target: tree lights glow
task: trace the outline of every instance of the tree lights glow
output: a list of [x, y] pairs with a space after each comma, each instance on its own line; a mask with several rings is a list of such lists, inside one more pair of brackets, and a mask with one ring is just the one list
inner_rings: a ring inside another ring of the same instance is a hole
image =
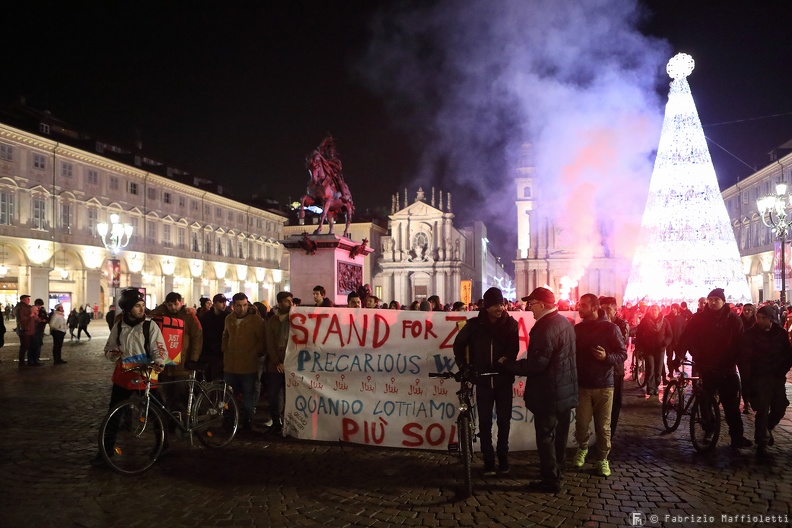
[[703, 131], [686, 77], [692, 72], [695, 63], [689, 55], [679, 54], [669, 61], [667, 71], [672, 78], [659, 145], [641, 226], [641, 232], [624, 298], [625, 302], [667, 303], [693, 300], [703, 296], [716, 287], [724, 288], [728, 301], [749, 302], [750, 295], [737, 245], [720, 191]]

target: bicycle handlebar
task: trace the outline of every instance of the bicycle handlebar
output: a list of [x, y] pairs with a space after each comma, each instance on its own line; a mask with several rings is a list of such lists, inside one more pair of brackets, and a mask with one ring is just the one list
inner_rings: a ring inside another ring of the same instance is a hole
[[453, 379], [458, 382], [469, 381], [474, 381], [479, 378], [493, 376], [501, 374], [500, 372], [487, 372], [479, 373], [469, 369], [466, 369], [455, 372], [430, 373], [427, 375], [431, 378]]

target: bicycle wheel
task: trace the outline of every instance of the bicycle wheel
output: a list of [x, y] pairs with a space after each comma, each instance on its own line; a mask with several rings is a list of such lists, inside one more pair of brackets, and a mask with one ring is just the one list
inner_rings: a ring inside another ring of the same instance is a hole
[[462, 458], [463, 468], [464, 473], [463, 477], [463, 496], [466, 498], [472, 496], [472, 459], [473, 455], [472, 448], [471, 423], [467, 414], [462, 414], [458, 421], [460, 448], [460, 454]]
[[222, 383], [205, 389], [199, 393], [194, 405], [193, 421], [192, 428], [198, 439], [205, 447], [218, 448], [228, 445], [234, 437], [239, 423], [239, 413], [237, 403], [231, 390], [227, 389]]
[[646, 383], [646, 367], [644, 358], [642, 356], [636, 360], [636, 379], [638, 387], [641, 388], [645, 387]]
[[105, 417], [100, 427], [99, 438], [99, 451], [109, 467], [122, 474], [129, 475], [139, 474], [147, 470], [155, 463], [163, 448], [165, 440], [165, 431], [160, 413], [152, 406], [148, 406], [146, 401], [139, 398], [133, 398], [116, 404]]
[[630, 379], [633, 381], [637, 381], [638, 377], [638, 373], [636, 363], [636, 359], [634, 351], [631, 359], [630, 370]]
[[662, 405], [662, 415], [663, 423], [667, 432], [672, 432], [676, 430], [680, 423], [684, 405], [684, 391], [680, 387], [676, 380], [672, 380], [665, 388]]
[[699, 452], [711, 451], [716, 446], [720, 433], [721, 420], [717, 401], [713, 397], [702, 394], [697, 394], [691, 410], [690, 429], [691, 438], [694, 448]]

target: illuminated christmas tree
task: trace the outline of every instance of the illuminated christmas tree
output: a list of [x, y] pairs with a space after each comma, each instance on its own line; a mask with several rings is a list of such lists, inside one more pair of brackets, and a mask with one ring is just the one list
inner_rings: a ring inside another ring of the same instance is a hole
[[750, 294], [737, 244], [720, 190], [703, 131], [687, 80], [694, 67], [693, 57], [679, 53], [668, 62], [667, 71], [672, 80], [659, 145], [637, 247], [623, 302], [645, 301], [659, 304], [694, 300], [707, 295], [714, 287], [724, 288], [728, 300], [734, 302], [749, 302]]

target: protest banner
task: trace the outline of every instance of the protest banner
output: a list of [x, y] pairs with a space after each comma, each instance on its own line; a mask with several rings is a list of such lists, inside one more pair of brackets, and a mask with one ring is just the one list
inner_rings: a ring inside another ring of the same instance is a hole
[[[290, 313], [290, 333], [285, 360], [286, 392], [284, 434], [300, 439], [339, 441], [380, 446], [445, 450], [450, 442], [457, 442], [456, 426], [459, 386], [455, 381], [429, 378], [429, 372], [457, 371], [452, 347], [457, 331], [457, 322], [478, 315], [473, 312], [435, 312], [298, 307]], [[523, 393], [525, 378], [517, 377], [513, 389], [510, 440], [510, 450], [535, 450], [536, 446], [532, 415], [524, 406]], [[525, 354], [528, 343], [528, 333], [534, 321], [532, 313], [508, 312], [518, 321], [521, 359]], [[493, 436], [497, 435], [497, 425], [493, 423]]]

